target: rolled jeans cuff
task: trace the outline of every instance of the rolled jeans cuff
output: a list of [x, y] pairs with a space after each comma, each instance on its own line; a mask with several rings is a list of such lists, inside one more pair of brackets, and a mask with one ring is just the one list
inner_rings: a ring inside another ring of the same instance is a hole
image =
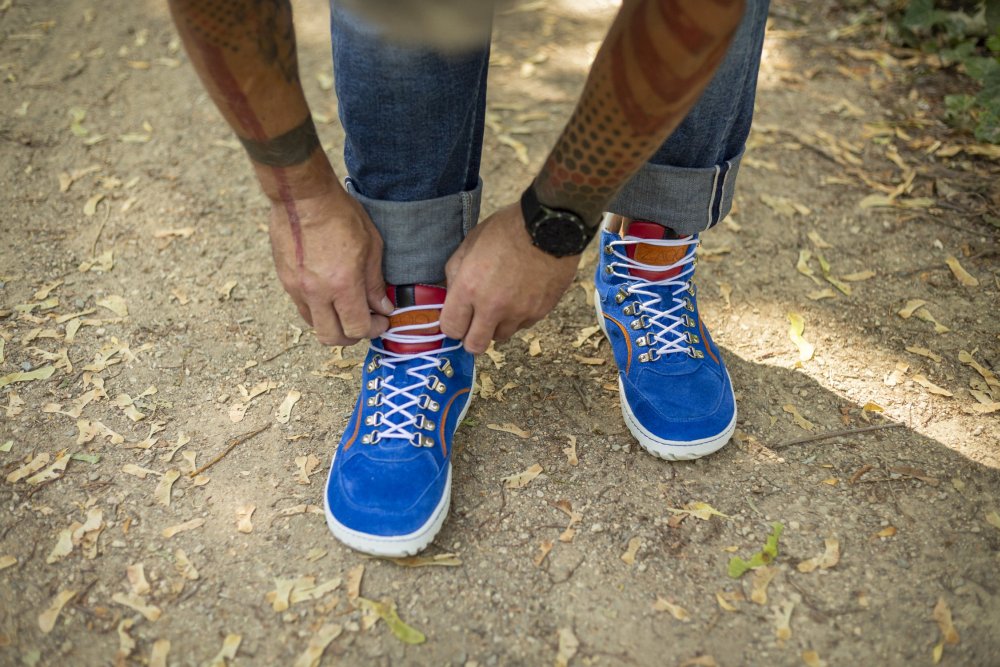
[[705, 231], [723, 219], [731, 210], [735, 184], [743, 151], [733, 158], [715, 166], [704, 168], [684, 168], [646, 163], [623, 188], [609, 206], [608, 211], [630, 219], [657, 222], [666, 226], [681, 235], [692, 235]]
[[371, 199], [359, 193], [352, 179], [348, 178], [346, 184], [348, 190], [366, 210], [381, 235], [384, 245], [382, 266], [385, 282], [394, 285], [404, 285], [418, 283], [433, 284], [445, 282], [445, 264], [477, 222], [481, 203], [483, 183], [480, 178], [475, 189], [432, 199], [413, 201], [392, 201]]

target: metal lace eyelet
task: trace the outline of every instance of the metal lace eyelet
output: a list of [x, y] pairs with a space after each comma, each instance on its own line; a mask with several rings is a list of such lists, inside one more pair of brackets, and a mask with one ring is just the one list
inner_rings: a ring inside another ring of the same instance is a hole
[[633, 316], [638, 315], [642, 312], [643, 306], [642, 302], [637, 300], [628, 305], [623, 308], [623, 313], [626, 315]]
[[366, 404], [369, 407], [377, 407], [383, 405], [383, 398], [381, 393], [377, 393], [369, 398]]
[[365, 434], [362, 438], [362, 444], [377, 444], [381, 439], [379, 431], [373, 431], [369, 434]]
[[701, 351], [694, 348], [688, 347], [688, 356], [695, 359], [700, 359], [704, 357], [704, 355]]
[[437, 412], [440, 408], [440, 404], [432, 399], [426, 395], [422, 395], [418, 400], [418, 407], [422, 409], [429, 410], [432, 412]]
[[382, 382], [382, 378], [375, 378], [366, 383], [366, 388], [371, 391], [377, 390], [381, 388]]
[[690, 317], [686, 314], [683, 315], [684, 319], [684, 322], [686, 327], [694, 327], [695, 325], [695, 321]]
[[696, 344], [700, 342], [700, 338], [696, 335], [695, 335], [690, 332], [685, 332], [686, 340], [687, 344]]
[[659, 359], [659, 354], [656, 349], [650, 349], [648, 352], [640, 354], [638, 358], [640, 362], [651, 362], [655, 361]]
[[684, 305], [687, 310], [691, 312], [695, 311], [694, 310], [694, 306], [692, 301], [688, 298], [684, 298]]
[[375, 355], [371, 361], [366, 367], [367, 372], [372, 372], [380, 367], [381, 355]]
[[381, 424], [383, 420], [383, 416], [381, 412], [375, 412], [374, 414], [370, 415], [365, 418], [365, 422], [366, 426], [377, 426]]
[[440, 383], [439, 377], [432, 375], [427, 377], [426, 385], [428, 389], [434, 390]]
[[647, 338], [644, 334], [644, 336], [641, 336], [636, 339], [636, 345], [639, 346], [647, 346]]
[[606, 266], [605, 271], [608, 275], [612, 275], [614, 272], [614, 264], [610, 264]]
[[411, 445], [418, 447], [423, 447], [428, 448], [434, 446], [434, 441], [431, 437], [417, 433], [418, 434], [414, 434], [411, 440]]
[[431, 430], [435, 428], [434, 422], [428, 419], [422, 414], [417, 416], [415, 423], [416, 427], [420, 429]]
[[620, 304], [624, 302], [629, 296], [629, 292], [624, 288], [620, 287], [614, 298], [616, 304]]
[[630, 327], [634, 330], [639, 330], [647, 328], [649, 325], [649, 318], [645, 315], [641, 315], [630, 323]]
[[606, 244], [604, 247], [604, 252], [607, 254], [613, 254], [613, 249], [611, 245], [612, 244]]
[[444, 359], [442, 363], [438, 366], [438, 370], [444, 374], [448, 378], [453, 377], [454, 373], [454, 369], [449, 359]]

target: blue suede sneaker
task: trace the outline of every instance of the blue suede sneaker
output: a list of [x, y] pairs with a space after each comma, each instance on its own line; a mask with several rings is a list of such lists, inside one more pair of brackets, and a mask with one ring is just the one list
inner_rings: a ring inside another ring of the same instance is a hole
[[353, 549], [376, 556], [399, 557], [415, 554], [426, 547], [441, 529], [448, 512], [450, 502], [452, 437], [468, 409], [474, 377], [474, 356], [465, 351], [460, 341], [449, 339], [439, 332], [439, 313], [447, 291], [441, 287], [423, 285], [388, 287], [388, 296], [396, 308], [390, 318], [389, 330], [379, 339], [372, 340], [365, 363], [360, 396], [333, 459], [325, 492], [325, 511], [328, 525], [336, 538]]
[[599, 324], [609, 340], [619, 369], [620, 401], [626, 425], [642, 447], [655, 456], [670, 460], [694, 459], [715, 452], [728, 442], [736, 426], [736, 406], [730, 378], [717, 348], [699, 317], [693, 280], [697, 236], [676, 238], [663, 226], [654, 222], [632, 221], [625, 236], [602, 230], [600, 259], [595, 278], [595, 304]]

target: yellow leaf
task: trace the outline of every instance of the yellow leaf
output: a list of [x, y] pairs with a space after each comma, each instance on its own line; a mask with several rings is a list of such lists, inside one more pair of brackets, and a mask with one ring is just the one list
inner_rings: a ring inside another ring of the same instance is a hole
[[554, 542], [551, 540], [543, 540], [539, 546], [539, 552], [534, 559], [534, 563], [536, 567], [540, 567], [548, 555], [554, 547]]
[[242, 505], [236, 508], [237, 528], [238, 532], [245, 533], [250, 533], [253, 531], [252, 516], [256, 508], [256, 505]]
[[398, 615], [395, 603], [391, 600], [385, 600], [378, 602], [361, 597], [356, 600], [362, 609], [368, 609], [372, 611], [384, 620], [394, 635], [401, 641], [408, 644], [423, 644], [427, 639], [424, 634], [402, 621]]
[[874, 534], [875, 536], [881, 538], [886, 538], [895, 536], [898, 531], [896, 527], [892, 526], [888, 526]]
[[161, 534], [164, 538], [168, 539], [180, 533], [196, 529], [204, 525], [205, 523], [205, 518], [197, 518], [169, 527], [163, 530]]
[[824, 240], [817, 231], [809, 231], [807, 236], [814, 246], [818, 249], [829, 249], [834, 247]]
[[813, 650], [807, 650], [802, 652], [802, 659], [806, 667], [826, 667], [827, 665], [826, 661], [822, 660], [817, 652]]
[[815, 349], [814, 345], [805, 340], [803, 335], [805, 324], [804, 318], [799, 313], [789, 312], [787, 316], [790, 323], [788, 336], [799, 350], [799, 360], [802, 362], [810, 360], [813, 356]]
[[505, 487], [511, 489], [522, 488], [526, 486], [544, 470], [541, 465], [536, 463], [521, 473], [516, 474], [503, 478]]
[[790, 623], [791, 618], [794, 607], [794, 603], [790, 601], [784, 601], [779, 608], [775, 609], [775, 634], [778, 640], [785, 641], [791, 638], [792, 634]]
[[939, 664], [943, 656], [944, 644], [943, 640], [936, 644], [933, 648], [932, 653], [932, 663], [935, 665]]
[[815, 427], [813, 423], [808, 420], [801, 415], [796, 407], [792, 404], [787, 404], [782, 407], [783, 411], [791, 415], [794, 422], [801, 428], [807, 431], [813, 431]]
[[24, 382], [42, 379], [47, 379], [52, 376], [55, 370], [55, 366], [44, 366], [31, 371], [23, 372], [16, 372], [0, 377], [0, 388], [18, 382]]
[[[416, 556], [389, 558], [387, 560], [404, 567], [414, 568], [425, 567], [458, 567], [462, 565], [462, 561], [458, 555], [454, 553], [443, 553], [432, 556]], [[323, 551], [324, 556], [327, 553]]]
[[978, 280], [964, 269], [956, 257], [950, 255], [946, 257], [946, 263], [951, 270], [957, 281], [962, 285], [968, 287], [976, 287], [980, 284]]
[[947, 644], [952, 645], [958, 644], [960, 640], [960, 636], [953, 624], [950, 607], [944, 597], [940, 597], [933, 611], [932, 616], [937, 623], [942, 636], [943, 641]]
[[158, 620], [162, 614], [162, 610], [154, 605], [147, 605], [144, 599], [134, 594], [117, 593], [112, 596], [112, 601], [127, 607], [139, 613], [152, 623]]
[[932, 314], [924, 307], [917, 309], [917, 311], [913, 314], [919, 319], [933, 324], [935, 332], [939, 334], [950, 332], [950, 329], [936, 320]]
[[498, 142], [510, 148], [514, 151], [516, 159], [524, 165], [528, 165], [530, 162], [526, 145], [522, 142], [513, 138], [507, 134], [499, 134], [497, 137]]
[[18, 563], [18, 561], [16, 557], [9, 555], [0, 556], [0, 570], [8, 568]]
[[878, 404], [873, 402], [868, 402], [861, 408], [866, 412], [884, 413], [884, 408]]
[[824, 289], [811, 292], [807, 294], [807, 297], [812, 300], [820, 300], [830, 298], [836, 298], [836, 293], [832, 289], [828, 288], [824, 288]]
[[670, 602], [657, 594], [657, 598], [653, 605], [653, 609], [657, 611], [664, 611], [668, 612], [677, 620], [683, 622], [691, 622], [690, 614], [683, 608]]
[[985, 519], [988, 524], [1000, 530], [1000, 515], [996, 510], [992, 510], [985, 513]]
[[686, 504], [680, 509], [672, 508], [667, 508], [667, 510], [675, 514], [689, 514], [703, 521], [708, 521], [713, 516], [718, 516], [724, 518], [730, 518], [729, 515], [720, 512], [707, 503], [698, 501]]

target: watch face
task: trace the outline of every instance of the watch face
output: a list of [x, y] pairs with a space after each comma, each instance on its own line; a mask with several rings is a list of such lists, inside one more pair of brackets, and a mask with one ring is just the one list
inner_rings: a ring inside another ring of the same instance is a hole
[[556, 211], [552, 211], [535, 225], [532, 235], [535, 245], [549, 254], [560, 257], [582, 253], [589, 239], [580, 221], [570, 214], [566, 214]]

